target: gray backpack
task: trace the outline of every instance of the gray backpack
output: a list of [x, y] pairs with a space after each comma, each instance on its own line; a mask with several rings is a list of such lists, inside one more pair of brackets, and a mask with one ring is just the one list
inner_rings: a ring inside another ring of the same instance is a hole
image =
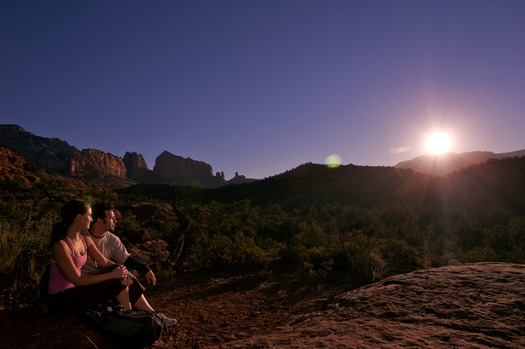
[[96, 328], [101, 330], [109, 335], [135, 343], [140, 343], [146, 345], [151, 344], [160, 338], [166, 329], [164, 322], [157, 314], [145, 311], [135, 310], [127, 311], [122, 306], [109, 303], [96, 303], [91, 305], [85, 310], [83, 314], [86, 321]]

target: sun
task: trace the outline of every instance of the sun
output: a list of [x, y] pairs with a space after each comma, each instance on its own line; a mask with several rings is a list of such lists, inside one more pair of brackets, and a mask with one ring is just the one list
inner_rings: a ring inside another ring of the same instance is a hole
[[445, 133], [440, 132], [436, 132], [429, 135], [426, 140], [426, 145], [427, 151], [431, 154], [441, 154], [445, 153], [449, 151], [451, 147], [451, 139], [449, 135]]

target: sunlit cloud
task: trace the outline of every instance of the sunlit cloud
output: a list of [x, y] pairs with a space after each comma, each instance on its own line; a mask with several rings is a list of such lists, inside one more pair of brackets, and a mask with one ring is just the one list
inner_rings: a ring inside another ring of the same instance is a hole
[[395, 147], [390, 149], [390, 153], [393, 154], [400, 154], [408, 152], [412, 149], [411, 148], [410, 146], [402, 146], [398, 147]]

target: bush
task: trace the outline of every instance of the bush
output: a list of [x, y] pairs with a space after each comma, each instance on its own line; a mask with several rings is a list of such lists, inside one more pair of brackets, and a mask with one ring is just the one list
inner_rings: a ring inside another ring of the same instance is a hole
[[187, 247], [185, 257], [182, 263], [183, 268], [187, 270], [193, 270], [205, 268], [221, 267], [230, 266], [236, 268], [253, 268], [266, 267], [269, 262], [267, 257], [263, 250], [257, 245], [252, 237], [246, 237], [243, 232], [238, 232], [232, 237], [219, 233], [215, 233], [210, 236], [201, 233], [197, 237], [193, 237], [191, 245]]
[[388, 267], [389, 275], [405, 273], [418, 269], [422, 267], [421, 258], [415, 248], [409, 245], [404, 241], [394, 239], [382, 240], [380, 250], [380, 254]]
[[462, 261], [467, 263], [482, 262], [486, 262], [495, 261], [497, 260], [497, 256], [495, 252], [491, 249], [486, 247], [481, 247], [483, 248], [475, 248], [465, 252], [463, 255]]
[[0, 275], [8, 274], [14, 269], [15, 263], [19, 256], [23, 250], [23, 243], [16, 232], [10, 227], [9, 223], [0, 223]]
[[525, 217], [520, 217], [510, 221], [506, 226], [499, 227], [485, 234], [485, 248], [493, 251], [495, 255], [496, 260], [499, 261], [513, 263], [525, 263]]
[[34, 303], [38, 297], [37, 286], [40, 281], [40, 277], [44, 270], [50, 253], [48, 245], [49, 236], [47, 232], [51, 231], [50, 216], [41, 217], [41, 221], [33, 221], [30, 219], [26, 222], [26, 226], [20, 229], [14, 229], [6, 223], [0, 224], [0, 278], [2, 281], [2, 304], [11, 307], [26, 303]]

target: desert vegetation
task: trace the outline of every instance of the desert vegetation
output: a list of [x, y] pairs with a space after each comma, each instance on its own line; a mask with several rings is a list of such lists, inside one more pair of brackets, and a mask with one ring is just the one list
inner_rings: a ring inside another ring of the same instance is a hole
[[183, 273], [218, 270], [259, 272], [269, 276], [278, 273], [291, 273], [307, 280], [323, 280], [337, 273], [355, 284], [366, 284], [386, 277], [419, 269], [465, 262], [496, 262], [525, 263], [525, 157], [491, 161], [445, 177], [433, 177], [417, 174], [409, 170], [351, 166], [329, 169], [320, 165], [307, 164], [283, 174], [256, 182], [211, 190], [155, 184], [141, 185], [114, 191], [49, 173], [28, 164], [9, 165], [16, 175], [3, 175], [1, 179], [0, 224], [0, 260], [1, 304], [4, 308], [37, 303], [40, 276], [49, 257], [48, 243], [52, 225], [57, 221], [60, 208], [69, 198], [80, 197], [96, 202], [101, 201], [112, 202], [122, 214], [122, 219], [117, 226], [130, 250], [149, 262], [163, 280], [168, 281]]

